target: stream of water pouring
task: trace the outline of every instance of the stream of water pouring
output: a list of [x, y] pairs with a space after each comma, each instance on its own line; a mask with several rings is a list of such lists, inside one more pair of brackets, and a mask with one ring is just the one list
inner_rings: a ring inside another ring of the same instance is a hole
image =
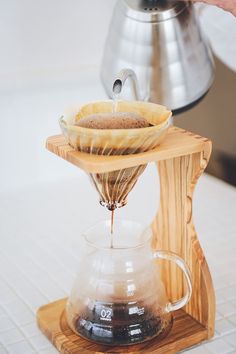
[[117, 95], [113, 94], [112, 110], [112, 114], [113, 113], [117, 112], [118, 100], [118, 96], [120, 95], [115, 94]]
[[[116, 113], [117, 111], [118, 106], [118, 102], [122, 88], [122, 83], [119, 79], [115, 81], [113, 86], [112, 95], [113, 102], [112, 103], [112, 113]], [[113, 241], [114, 234], [113, 236], [114, 228], [114, 214], [115, 210], [114, 208], [111, 212], [111, 219], [110, 238], [110, 248], [112, 248], [114, 247], [113, 243], [114, 239]]]
[[118, 100], [119, 99], [122, 88], [122, 84], [120, 80], [118, 80], [120, 79], [116, 80], [113, 86], [112, 97], [113, 101], [112, 106], [112, 113], [113, 113], [117, 112]]

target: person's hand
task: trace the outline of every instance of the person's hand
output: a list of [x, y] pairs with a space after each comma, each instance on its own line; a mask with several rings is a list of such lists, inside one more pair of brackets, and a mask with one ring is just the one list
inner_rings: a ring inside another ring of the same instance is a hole
[[192, 2], [203, 2], [207, 4], [214, 5], [215, 5], [225, 10], [231, 12], [235, 17], [236, 15], [236, 0], [192, 0]]

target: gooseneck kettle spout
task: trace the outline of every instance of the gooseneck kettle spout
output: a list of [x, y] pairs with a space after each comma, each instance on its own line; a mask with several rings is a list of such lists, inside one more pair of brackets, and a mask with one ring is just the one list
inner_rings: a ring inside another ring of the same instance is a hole
[[121, 94], [123, 88], [125, 84], [127, 79], [129, 79], [131, 83], [131, 86], [134, 98], [138, 101], [141, 100], [138, 82], [136, 74], [132, 69], [127, 69], [127, 68], [121, 70], [116, 77], [113, 86], [113, 95], [114, 97]]

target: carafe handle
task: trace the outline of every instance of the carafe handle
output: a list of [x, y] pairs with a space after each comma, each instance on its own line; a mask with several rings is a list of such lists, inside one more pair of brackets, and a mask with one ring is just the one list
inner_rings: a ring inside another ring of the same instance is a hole
[[191, 296], [192, 292], [192, 285], [190, 272], [188, 267], [184, 260], [177, 255], [171, 252], [167, 251], [155, 251], [154, 254], [154, 258], [157, 259], [162, 259], [174, 262], [183, 272], [185, 276], [187, 287], [187, 291], [185, 295], [180, 299], [173, 302], [169, 302], [166, 306], [166, 310], [167, 312], [171, 312], [177, 310], [181, 308], [187, 304]]

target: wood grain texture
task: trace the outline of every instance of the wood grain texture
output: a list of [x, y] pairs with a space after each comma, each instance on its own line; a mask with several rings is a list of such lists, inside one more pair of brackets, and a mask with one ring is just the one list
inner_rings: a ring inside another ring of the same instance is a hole
[[66, 299], [60, 300], [42, 307], [38, 311], [37, 316], [38, 326], [42, 331], [59, 351], [61, 354], [84, 354], [123, 353], [136, 354], [141, 353], [170, 354], [174, 354], [183, 349], [189, 347], [202, 341], [207, 338], [207, 330], [201, 325], [182, 310], [177, 311], [174, 315], [174, 322], [173, 327], [168, 336], [161, 340], [155, 339], [141, 344], [129, 346], [116, 347], [98, 344], [93, 343], [74, 334], [72, 330], [68, 326], [64, 311]]
[[[211, 151], [211, 142], [205, 142], [203, 150], [197, 153], [187, 154], [185, 156], [168, 159], [157, 163], [160, 179], [160, 204], [159, 211], [153, 223], [153, 247], [163, 250], [168, 250], [176, 253], [182, 257], [188, 265], [192, 276], [193, 286], [193, 294], [185, 310], [189, 314], [207, 328], [209, 338], [213, 336], [214, 332], [215, 314], [215, 298], [211, 275], [194, 227], [192, 213], [192, 201], [194, 189], [198, 179], [204, 170], [208, 162]], [[162, 278], [167, 290], [167, 295], [172, 301], [181, 298], [185, 292], [185, 285], [182, 273], [178, 270], [176, 266], [162, 261], [160, 264], [162, 274]]]
[[147, 164], [148, 162], [159, 161], [192, 153], [201, 152], [204, 148], [204, 146], [208, 139], [199, 136], [176, 127], [170, 127], [166, 137], [160, 146], [150, 151], [137, 154], [122, 156], [114, 156], [94, 155], [77, 151], [69, 145], [68, 145], [65, 137], [61, 135], [53, 136], [48, 138], [46, 144], [47, 149], [55, 154], [89, 173], [100, 173], [119, 170], [124, 168]]

